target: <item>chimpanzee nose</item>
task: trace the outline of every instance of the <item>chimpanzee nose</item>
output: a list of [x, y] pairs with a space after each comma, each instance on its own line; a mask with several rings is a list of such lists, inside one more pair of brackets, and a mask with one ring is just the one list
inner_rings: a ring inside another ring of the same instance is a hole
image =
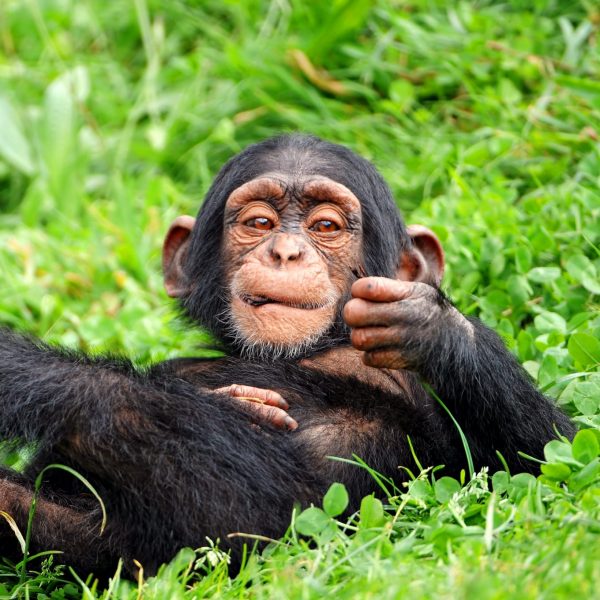
[[283, 265], [296, 260], [302, 255], [302, 245], [300, 240], [298, 240], [296, 236], [282, 233], [274, 237], [270, 250], [271, 255], [274, 260]]

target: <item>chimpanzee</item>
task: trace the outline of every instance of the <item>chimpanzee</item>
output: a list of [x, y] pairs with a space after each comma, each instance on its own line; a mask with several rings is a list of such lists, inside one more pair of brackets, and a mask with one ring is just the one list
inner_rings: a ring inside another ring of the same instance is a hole
[[[189, 321], [209, 329], [228, 352], [228, 357], [212, 360], [182, 357], [141, 370], [116, 357], [94, 357], [46, 345], [3, 328], [0, 332], [0, 438], [17, 443], [35, 443], [36, 456], [23, 475], [7, 469], [0, 470], [0, 505], [24, 530], [35, 475], [50, 462], [70, 466], [85, 476], [104, 498], [108, 513], [108, 528], [101, 534], [98, 504], [74, 477], [58, 470], [47, 471], [33, 526], [32, 549], [60, 549], [66, 561], [81, 569], [110, 572], [119, 556], [139, 560], [150, 573], [182, 547], [204, 545], [206, 535], [231, 548], [234, 564], [241, 558], [241, 537], [226, 537], [234, 531], [278, 538], [287, 528], [293, 506], [317, 502], [333, 480], [347, 485], [353, 507], [377, 486], [366, 470], [328, 458], [359, 456], [376, 470], [400, 484], [407, 476], [400, 466], [416, 469], [407, 437], [422, 465], [445, 465], [444, 473], [456, 475], [466, 464], [459, 433], [430, 390], [446, 404], [466, 434], [476, 467], [500, 468], [499, 451], [513, 471], [536, 469], [516, 452], [538, 456], [557, 430], [572, 436], [573, 424], [532, 383], [495, 333], [475, 319], [464, 317], [439, 289], [445, 259], [438, 239], [426, 227], [405, 227], [389, 189], [373, 166], [346, 148], [313, 137], [289, 134], [250, 146], [221, 168], [197, 216], [177, 218], [166, 236], [163, 263], [167, 293], [178, 300]], [[0, 524], [3, 554], [15, 539], [6, 524]]]

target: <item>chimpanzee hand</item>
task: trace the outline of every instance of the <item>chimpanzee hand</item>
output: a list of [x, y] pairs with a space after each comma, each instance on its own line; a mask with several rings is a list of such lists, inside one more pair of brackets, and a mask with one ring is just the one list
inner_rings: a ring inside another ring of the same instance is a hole
[[286, 412], [289, 406], [282, 396], [276, 392], [269, 390], [243, 385], [235, 384], [214, 390], [214, 392], [226, 394], [231, 398], [236, 400], [242, 402], [252, 415], [257, 424], [267, 423], [282, 429], [294, 430], [298, 427], [298, 423]]
[[352, 328], [351, 339], [354, 348], [364, 351], [363, 362], [369, 366], [394, 369], [408, 369], [422, 373], [431, 361], [437, 348], [441, 353], [441, 341], [456, 333], [467, 338], [472, 336], [471, 323], [435, 288], [425, 283], [395, 280], [381, 277], [368, 277], [357, 280], [350, 289], [353, 297], [344, 307], [344, 320]]

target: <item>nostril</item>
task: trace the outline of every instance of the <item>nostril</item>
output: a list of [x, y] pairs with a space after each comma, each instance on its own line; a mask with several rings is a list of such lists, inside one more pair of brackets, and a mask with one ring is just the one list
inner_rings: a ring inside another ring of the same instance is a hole
[[270, 248], [270, 253], [273, 260], [281, 264], [298, 260], [302, 255], [302, 249], [300, 246], [299, 241], [290, 236], [284, 235], [275, 238]]

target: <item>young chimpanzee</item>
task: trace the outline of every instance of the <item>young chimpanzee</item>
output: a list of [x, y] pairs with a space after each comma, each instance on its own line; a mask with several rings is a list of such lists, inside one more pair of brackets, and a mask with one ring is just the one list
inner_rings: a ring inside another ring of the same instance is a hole
[[[95, 358], [48, 346], [4, 329], [0, 333], [0, 438], [18, 443], [35, 442], [37, 455], [24, 474], [0, 470], [0, 510], [10, 513], [23, 530], [36, 473], [51, 462], [69, 465], [87, 477], [103, 497], [108, 511], [108, 528], [101, 534], [99, 507], [77, 480], [59, 470], [47, 471], [33, 527], [33, 549], [63, 549], [65, 560], [80, 568], [109, 573], [119, 556], [141, 561], [148, 573], [183, 546], [202, 546], [206, 535], [231, 545], [234, 561], [239, 560], [241, 542], [226, 538], [233, 531], [279, 537], [287, 527], [293, 505], [317, 501], [333, 480], [347, 484], [353, 507], [377, 486], [366, 471], [329, 458], [359, 456], [375, 469], [399, 483], [406, 477], [399, 465], [415, 468], [407, 439], [408, 435], [422, 465], [445, 465], [444, 473], [457, 474], [466, 464], [457, 428], [424, 387], [423, 381], [444, 401], [466, 434], [477, 467], [499, 468], [498, 450], [514, 471], [534, 469], [517, 454], [519, 450], [538, 457], [556, 429], [571, 436], [574, 426], [535, 387], [496, 335], [475, 319], [464, 317], [438, 289], [445, 259], [435, 234], [422, 227], [405, 227], [386, 184], [371, 164], [342, 147], [314, 138], [294, 135], [275, 138], [249, 147], [225, 165], [213, 183], [197, 219], [181, 216], [170, 228], [164, 246], [165, 288], [178, 299], [189, 320], [209, 329], [229, 351], [229, 357], [215, 360], [181, 358], [139, 372], [126, 360]], [[17, 546], [7, 525], [0, 524], [1, 549]]]

